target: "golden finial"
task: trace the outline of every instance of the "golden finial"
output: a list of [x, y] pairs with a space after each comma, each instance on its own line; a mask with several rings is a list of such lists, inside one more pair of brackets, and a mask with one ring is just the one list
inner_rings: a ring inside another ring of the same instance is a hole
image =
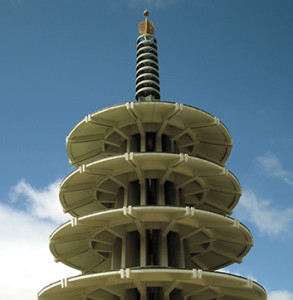
[[145, 18], [145, 20], [140, 23], [139, 24], [139, 33], [142, 34], [153, 34], [154, 32], [154, 24], [152, 22], [148, 21], [147, 16], [148, 18], [149, 13], [148, 10], [145, 10], [143, 14], [144, 14]]

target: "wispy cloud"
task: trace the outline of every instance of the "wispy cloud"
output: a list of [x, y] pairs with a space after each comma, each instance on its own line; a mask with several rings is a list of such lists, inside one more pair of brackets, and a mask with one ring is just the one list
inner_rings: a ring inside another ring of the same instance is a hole
[[[1, 260], [1, 268], [4, 275], [0, 282], [1, 298], [8, 300], [18, 299], [20, 294], [23, 300], [27, 300], [36, 299], [38, 291], [49, 284], [63, 278], [78, 274], [79, 272], [64, 265], [55, 263], [53, 257], [50, 253], [48, 245], [48, 237], [64, 219], [69, 217], [59, 216], [62, 212], [62, 208], [58, 201], [58, 188], [59, 180], [41, 189], [35, 189], [23, 180], [11, 189], [14, 203], [11, 207], [9, 201], [4, 201], [9, 204], [0, 203], [0, 239], [1, 243], [0, 252], [0, 257], [5, 258]], [[21, 201], [26, 201], [25, 210], [21, 210], [16, 204]]]
[[293, 208], [281, 209], [277, 208], [268, 200], [262, 199], [256, 195], [253, 191], [249, 190], [244, 190], [242, 196], [238, 205], [235, 210], [235, 214], [241, 219], [245, 219], [253, 223], [261, 233], [270, 236], [277, 236], [283, 233], [291, 234], [289, 231], [293, 223]]
[[273, 291], [268, 294], [268, 300], [293, 300], [293, 293], [285, 290], [281, 290], [279, 291]]
[[293, 173], [283, 168], [281, 162], [277, 156], [271, 153], [268, 153], [263, 156], [257, 157], [257, 161], [261, 167], [266, 173], [268, 176], [282, 179], [283, 181], [292, 186], [293, 186]]
[[63, 222], [69, 219], [70, 217], [64, 214], [60, 203], [58, 193], [60, 181], [59, 179], [45, 187], [38, 189], [33, 187], [23, 179], [17, 183], [18, 184], [11, 188], [10, 196], [10, 200], [15, 204], [20, 204], [25, 207], [26, 212], [35, 218], [45, 219], [54, 222]]

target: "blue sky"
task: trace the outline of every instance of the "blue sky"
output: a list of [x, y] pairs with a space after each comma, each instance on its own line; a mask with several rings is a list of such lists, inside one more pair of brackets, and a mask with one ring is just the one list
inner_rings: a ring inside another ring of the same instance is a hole
[[147, 7], [151, 13], [149, 19], [155, 23], [158, 44], [162, 100], [180, 102], [200, 108], [216, 116], [226, 125], [232, 136], [234, 145], [226, 166], [238, 177], [243, 189], [243, 195], [233, 216], [250, 228], [256, 243], [241, 265], [229, 266], [227, 271], [255, 279], [267, 289], [270, 300], [293, 300], [293, 199], [293, 118], [293, 0], [126, 0], [0, 0], [0, 108], [1, 164], [2, 170], [0, 190], [0, 252], [2, 272], [7, 274], [0, 284], [2, 296], [7, 300], [17, 299], [21, 293], [23, 300], [35, 299], [38, 291], [51, 282], [76, 274], [76, 271], [55, 263], [48, 249], [48, 234], [70, 217], [62, 214], [58, 199], [58, 184], [73, 168], [69, 165], [65, 149], [65, 138], [75, 124], [88, 114], [108, 106], [134, 100], [136, 43], [138, 23], [143, 20], [142, 12]]

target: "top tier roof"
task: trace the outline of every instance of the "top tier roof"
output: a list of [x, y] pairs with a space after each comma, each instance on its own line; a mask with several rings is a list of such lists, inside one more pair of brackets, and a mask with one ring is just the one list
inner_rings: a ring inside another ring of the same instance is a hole
[[[68, 137], [66, 145], [70, 163], [77, 167], [83, 164], [89, 163], [99, 159], [128, 152], [146, 152], [150, 151], [157, 152], [182, 153], [209, 160], [223, 166], [228, 158], [232, 147], [232, 139], [226, 127], [215, 117], [199, 109], [189, 106], [177, 103], [165, 102], [128, 102], [123, 104], [112, 106], [94, 113], [87, 116], [73, 128]], [[148, 146], [148, 138], [152, 135], [155, 142], [151, 151]]]

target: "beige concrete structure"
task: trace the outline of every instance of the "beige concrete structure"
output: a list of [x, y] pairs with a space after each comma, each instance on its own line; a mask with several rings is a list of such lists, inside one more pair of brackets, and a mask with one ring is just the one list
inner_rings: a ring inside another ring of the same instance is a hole
[[229, 300], [266, 299], [266, 291], [252, 280], [215, 271], [236, 262], [240, 263], [253, 245], [253, 239], [248, 229], [238, 221], [229, 217], [240, 198], [241, 188], [235, 176], [224, 167], [231, 150], [232, 141], [228, 131], [218, 119], [201, 110], [178, 103], [160, 102], [160, 91], [156, 40], [153, 36], [154, 24], [146, 20], [139, 27], [142, 34], [137, 41], [137, 63], [136, 102], [130, 102], [108, 108], [89, 115], [74, 127], [67, 138], [67, 151], [70, 163], [78, 168], [64, 180], [60, 187], [60, 200], [65, 212], [70, 213], [74, 218], [57, 229], [50, 237], [50, 249], [56, 260], [81, 271], [81, 276], [64, 279], [45, 288], [39, 293], [38, 300]]

